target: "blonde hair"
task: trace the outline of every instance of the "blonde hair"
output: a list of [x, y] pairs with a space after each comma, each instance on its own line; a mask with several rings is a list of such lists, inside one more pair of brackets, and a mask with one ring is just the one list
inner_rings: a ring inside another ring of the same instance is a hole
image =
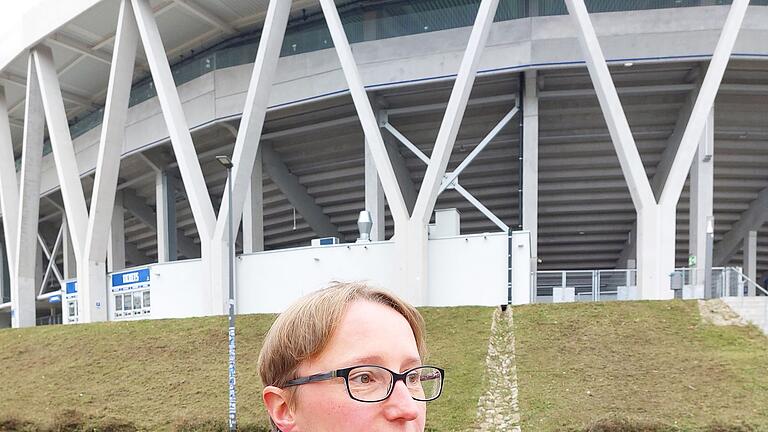
[[419, 353], [422, 359], [426, 357], [425, 327], [423, 318], [415, 308], [393, 294], [381, 289], [371, 287], [361, 282], [342, 283], [334, 282], [328, 287], [305, 296], [291, 306], [277, 318], [267, 334], [259, 356], [259, 372], [263, 385], [283, 388], [287, 382], [294, 378], [301, 363], [318, 355], [324, 350], [350, 304], [356, 301], [362, 300], [386, 305], [404, 317], [412, 329]]

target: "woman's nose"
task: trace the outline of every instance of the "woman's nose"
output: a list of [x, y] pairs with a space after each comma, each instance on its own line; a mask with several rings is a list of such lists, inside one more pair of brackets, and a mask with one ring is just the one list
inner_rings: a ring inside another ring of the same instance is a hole
[[396, 382], [391, 395], [385, 402], [385, 417], [390, 421], [411, 421], [417, 419], [419, 415], [424, 409], [424, 403], [414, 400], [406, 385], [401, 381]]

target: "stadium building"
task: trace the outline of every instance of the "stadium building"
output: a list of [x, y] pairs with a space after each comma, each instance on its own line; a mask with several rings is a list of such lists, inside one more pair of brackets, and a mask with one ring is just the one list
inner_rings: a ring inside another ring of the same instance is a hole
[[[235, 281], [237, 313], [276, 312], [300, 295], [334, 280], [368, 280], [396, 291], [419, 306], [620, 299], [661, 299], [704, 296], [704, 283], [750, 295], [760, 294], [760, 278], [768, 269], [768, 238], [762, 224], [768, 217], [768, 5], [766, 0], [344, 0], [42, 0], [0, 31], [0, 207], [2, 217], [0, 327], [223, 314], [227, 311], [230, 273]], [[720, 269], [715, 281], [704, 276], [708, 267]], [[230, 221], [238, 228], [230, 242]]]

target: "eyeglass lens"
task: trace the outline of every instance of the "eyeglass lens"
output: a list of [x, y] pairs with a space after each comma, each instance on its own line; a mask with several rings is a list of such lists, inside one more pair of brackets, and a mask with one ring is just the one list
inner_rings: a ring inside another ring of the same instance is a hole
[[[388, 397], [393, 386], [393, 375], [386, 369], [375, 366], [363, 366], [350, 370], [348, 377], [348, 386], [350, 394], [356, 399], [363, 401], [378, 401]], [[411, 370], [405, 378], [406, 386], [414, 400], [428, 401], [437, 398], [440, 394], [442, 383], [442, 376], [438, 369], [431, 367], [422, 367]]]

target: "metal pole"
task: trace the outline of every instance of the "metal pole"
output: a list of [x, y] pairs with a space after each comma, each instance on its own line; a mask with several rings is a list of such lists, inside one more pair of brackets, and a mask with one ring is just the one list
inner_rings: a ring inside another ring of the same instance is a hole
[[713, 292], [712, 275], [713, 244], [714, 228], [714, 220], [712, 216], [707, 216], [706, 237], [706, 250], [704, 264], [704, 297], [708, 299], [710, 298], [719, 297]]
[[[508, 268], [508, 304], [511, 305], [513, 300], [513, 294], [512, 296], [513, 288], [513, 284], [512, 253], [513, 248], [512, 239], [512, 229], [507, 229], [508, 250], [507, 248]], [[532, 303], [535, 302], [535, 296], [532, 301]]]
[[235, 312], [234, 289], [234, 262], [235, 254], [233, 213], [232, 204], [232, 183], [231, 172], [232, 168], [230, 165], [227, 169], [228, 216], [229, 234], [229, 252], [228, 256], [229, 266], [229, 327], [228, 331], [229, 341], [229, 432], [235, 432], [237, 428], [236, 411], [236, 391], [235, 332]]
[[523, 72], [519, 73], [518, 90], [518, 98], [517, 103], [519, 118], [519, 131], [518, 138], [519, 142], [518, 149], [518, 222], [517, 230], [523, 230], [523, 211], [524, 207], [523, 203], [524, 191], [524, 123], [524, 112], [523, 108], [524, 104], [525, 82], [525, 76]]

